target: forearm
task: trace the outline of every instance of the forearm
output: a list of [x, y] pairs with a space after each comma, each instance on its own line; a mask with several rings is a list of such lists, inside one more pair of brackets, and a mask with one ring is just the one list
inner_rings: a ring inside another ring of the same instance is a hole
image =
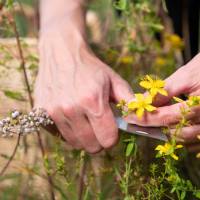
[[62, 31], [70, 32], [72, 30], [77, 29], [77, 31], [81, 32], [79, 33], [85, 35], [85, 17], [84, 6], [85, 0], [41, 0], [40, 7], [40, 12], [41, 16], [40, 21], [40, 28], [41, 26], [40, 32], [42, 33], [49, 30], [49, 29], [53, 27], [53, 28], [62, 27]]

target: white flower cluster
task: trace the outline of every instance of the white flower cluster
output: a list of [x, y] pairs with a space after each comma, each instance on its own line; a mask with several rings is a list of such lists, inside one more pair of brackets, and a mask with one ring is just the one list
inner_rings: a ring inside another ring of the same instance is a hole
[[14, 135], [14, 134], [18, 134], [23, 135], [39, 131], [41, 126], [46, 126], [52, 124], [53, 124], [53, 122], [45, 110], [41, 108], [37, 108], [39, 109], [34, 109], [29, 113], [26, 115], [27, 114], [22, 114], [21, 112], [16, 110], [11, 113], [10, 117], [0, 120], [0, 135], [2, 135], [4, 137], [10, 137]]

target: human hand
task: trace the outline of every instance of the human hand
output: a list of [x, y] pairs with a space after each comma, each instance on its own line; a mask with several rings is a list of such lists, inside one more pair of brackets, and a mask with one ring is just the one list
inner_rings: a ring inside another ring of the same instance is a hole
[[[181, 118], [181, 108], [186, 106], [186, 102], [178, 103], [171, 105], [169, 104], [171, 99], [175, 96], [177, 97], [182, 94], [186, 94], [190, 96], [200, 96], [200, 71], [199, 67], [200, 63], [200, 54], [199, 54], [184, 66], [179, 69], [173, 74], [165, 80], [165, 88], [168, 92], [168, 96], [157, 95], [154, 104], [158, 107], [156, 111], [152, 113], [146, 113], [144, 117], [140, 121], [135, 115], [130, 115], [125, 119], [130, 123], [132, 123], [144, 126], [168, 126], [172, 127], [171, 132], [174, 133], [175, 129], [173, 125], [179, 122]], [[200, 106], [194, 106], [188, 114], [187, 119], [191, 121], [192, 126], [182, 128], [181, 133], [177, 138], [190, 142], [196, 139], [198, 134], [200, 134]]]
[[57, 27], [41, 35], [39, 48], [40, 58], [40, 66], [35, 87], [35, 107], [41, 107], [47, 110], [49, 114], [54, 121], [58, 129], [66, 141], [78, 149], [83, 148], [87, 151], [93, 153], [100, 151], [103, 148], [108, 148], [113, 146], [118, 140], [118, 131], [112, 111], [109, 102], [111, 101], [118, 102], [121, 98], [128, 100], [133, 98], [131, 90], [128, 84], [117, 74], [109, 67], [95, 56], [87, 45], [79, 31], [71, 25], [69, 34], [65, 29], [64, 26]]

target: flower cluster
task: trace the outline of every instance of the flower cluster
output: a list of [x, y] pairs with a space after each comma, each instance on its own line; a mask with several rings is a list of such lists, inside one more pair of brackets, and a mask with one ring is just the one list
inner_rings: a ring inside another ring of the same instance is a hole
[[11, 113], [10, 117], [0, 120], [0, 134], [4, 137], [13, 136], [14, 134], [18, 134], [23, 135], [39, 131], [41, 125], [42, 126], [46, 126], [52, 124], [53, 124], [53, 122], [45, 110], [41, 108], [37, 109], [33, 109], [30, 113], [26, 114], [22, 114], [21, 112], [16, 110]]
[[189, 96], [189, 97], [186, 103], [187, 103], [188, 106], [191, 107], [195, 106], [200, 105], [200, 96]]
[[164, 89], [165, 83], [164, 81], [159, 79], [156, 76], [155, 78], [148, 75], [147, 75], [141, 80], [140, 85], [141, 87], [145, 88], [147, 92], [146, 95], [144, 95], [140, 93], [135, 94], [135, 98], [127, 103], [125, 100], [121, 100], [117, 105], [118, 108], [122, 110], [122, 114], [125, 115], [132, 113], [134, 113], [136, 114], [138, 118], [140, 118], [144, 115], [145, 111], [148, 112], [152, 112], [156, 110], [156, 109], [157, 108], [152, 105], [154, 97], [158, 94], [160, 94], [166, 96], [167, 96], [167, 91]]
[[158, 151], [159, 151], [158, 156], [158, 157], [165, 156], [170, 156], [174, 159], [177, 160], [179, 159], [177, 155], [174, 153], [176, 149], [184, 148], [183, 147], [183, 145], [178, 145], [174, 144], [174, 145], [168, 142], [167, 142], [163, 145], [159, 145], [154, 149]]

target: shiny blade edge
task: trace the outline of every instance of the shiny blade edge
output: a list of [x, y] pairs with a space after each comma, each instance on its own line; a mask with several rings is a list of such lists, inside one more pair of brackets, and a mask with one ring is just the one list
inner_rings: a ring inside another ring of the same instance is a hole
[[161, 128], [153, 127], [143, 127], [132, 124], [128, 124], [122, 117], [116, 117], [116, 121], [119, 129], [120, 129], [124, 131], [129, 133], [138, 135], [152, 138], [157, 139], [163, 141], [168, 141], [167, 135], [163, 133]]

